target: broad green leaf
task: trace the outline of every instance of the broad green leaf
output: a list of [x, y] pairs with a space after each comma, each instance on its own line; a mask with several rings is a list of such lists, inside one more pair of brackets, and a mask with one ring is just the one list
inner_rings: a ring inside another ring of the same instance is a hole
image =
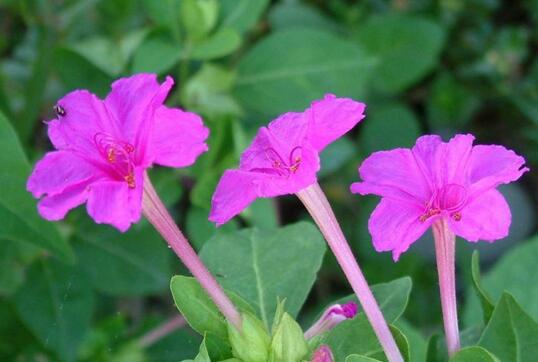
[[[535, 276], [530, 270], [534, 270], [538, 256], [538, 237], [535, 236], [528, 241], [522, 242], [504, 255], [482, 278], [482, 287], [488, 294], [495, 304], [505, 290], [514, 296], [518, 302], [533, 318], [538, 319], [538, 289]], [[479, 302], [475, 295], [474, 291], [470, 290], [467, 292], [468, 298], [468, 302], [465, 307], [464, 314], [464, 319], [468, 325], [476, 323], [481, 320], [476, 315], [481, 315]]]
[[256, 229], [245, 229], [231, 234], [218, 234], [206, 243], [200, 253], [202, 259], [224, 287], [237, 293], [251, 304], [256, 310], [264, 323], [268, 328], [273, 319], [278, 298], [286, 300], [286, 308], [289, 314], [295, 317], [303, 304], [316, 278], [317, 273], [321, 265], [326, 248], [320, 233], [315, 226], [309, 223], [302, 222], [277, 229], [260, 230]]
[[131, 69], [133, 73], [146, 72], [152, 72], [162, 74], [170, 69], [179, 62], [182, 56], [182, 52], [181, 45], [176, 42], [167, 34], [161, 32], [152, 34], [145, 39], [135, 52]]
[[80, 41], [70, 46], [71, 49], [86, 59], [102, 71], [111, 76], [117, 76], [125, 67], [131, 56], [135, 50], [143, 41], [147, 34], [147, 30], [143, 29], [128, 34], [117, 42], [109, 38], [99, 36]]
[[[197, 280], [191, 277], [181, 276], [173, 276], [170, 284], [172, 295], [176, 306], [192, 328], [202, 335], [209, 333], [223, 340], [227, 340], [227, 327], [225, 319], [216, 306], [197, 281]], [[250, 306], [238, 296], [228, 291], [227, 294], [235, 305], [241, 311], [251, 311]]]
[[485, 349], [481, 347], [477, 346], [472, 347], [467, 347], [462, 349], [449, 359], [450, 362], [499, 362], [501, 361]]
[[93, 291], [89, 288], [87, 280], [76, 269], [65, 266], [51, 259], [35, 263], [28, 271], [26, 282], [13, 297], [15, 308], [20, 318], [45, 347], [55, 352], [62, 360], [73, 361], [76, 356], [78, 348], [89, 330], [94, 304], [94, 298]]
[[220, 5], [221, 9], [220, 16], [220, 22], [222, 27], [230, 27], [241, 33], [247, 32], [249, 30], [255, 25], [269, 4], [269, 0], [221, 0]]
[[427, 344], [427, 340], [420, 329], [414, 326], [402, 318], [400, 318], [395, 324], [402, 332], [407, 338], [409, 343], [409, 347], [410, 361], [425, 361], [426, 357]]
[[312, 6], [300, 3], [290, 2], [281, 2], [271, 8], [268, 18], [273, 29], [281, 30], [286, 28], [299, 27], [306, 27], [330, 30], [335, 31], [341, 30], [338, 25], [316, 8]]
[[235, 93], [247, 108], [260, 113], [273, 116], [283, 112], [302, 110], [312, 101], [323, 96], [324, 93], [331, 92], [341, 96], [360, 98], [364, 95], [366, 83], [374, 60], [356, 44], [325, 31], [310, 29], [291, 29], [273, 33], [256, 44], [239, 63]]
[[381, 91], [393, 93], [401, 91], [417, 82], [435, 66], [443, 46], [445, 38], [444, 31], [438, 24], [430, 20], [418, 17], [392, 14], [373, 16], [360, 26], [357, 41], [370, 53], [378, 57], [379, 63], [374, 72], [373, 81], [376, 88]]
[[190, 52], [187, 56], [196, 60], [209, 60], [223, 57], [232, 53], [241, 45], [241, 37], [235, 30], [228, 28], [224, 28], [211, 35], [202, 42], [193, 46]]
[[448, 355], [445, 347], [444, 349], [439, 348], [442, 338], [439, 334], [435, 334], [430, 337], [427, 347], [426, 360], [428, 362], [444, 362], [448, 360]]
[[180, 20], [190, 40], [196, 41], [204, 38], [212, 29], [216, 23], [219, 4], [217, 0], [182, 0], [180, 3]]
[[496, 356], [502, 361], [519, 361], [517, 362], [535, 361], [538, 354], [538, 323], [521, 308], [512, 295], [508, 293], [504, 293], [496, 306], [492, 316], [481, 337], [477, 344], [485, 348]]
[[35, 247], [31, 244], [9, 240], [0, 240], [0, 296], [12, 295], [24, 281], [26, 266], [40, 254], [40, 249]]
[[359, 144], [364, 149], [366, 154], [376, 151], [382, 150], [386, 150], [399, 147], [411, 147], [421, 133], [419, 122], [412, 110], [403, 105], [396, 103], [390, 103], [388, 104], [380, 104], [378, 108], [375, 108], [368, 112], [368, 120], [361, 126], [361, 130]]
[[130, 230], [123, 234], [108, 226], [95, 225], [86, 217], [86, 222], [78, 225], [74, 245], [79, 261], [80, 266], [94, 288], [107, 294], [120, 296], [154, 294], [165, 290], [169, 284], [171, 273], [171, 257], [173, 253], [167, 248], [166, 243], [150, 224], [145, 222], [132, 226]]
[[211, 362], [211, 360], [209, 356], [208, 350], [206, 346], [206, 339], [205, 337], [200, 346], [198, 354], [194, 359], [195, 360], [186, 360], [182, 362]]
[[43, 219], [37, 214], [37, 202], [26, 189], [27, 178], [31, 172], [29, 164], [16, 134], [4, 116], [0, 113], [0, 164], [2, 168], [0, 175], [0, 183], [2, 191], [0, 193], [0, 219], [2, 223], [0, 230], [0, 238], [20, 242], [26, 242], [51, 251], [63, 260], [73, 262], [74, 254], [67, 243], [58, 232], [54, 224]]
[[261, 229], [269, 229], [278, 227], [278, 212], [276, 208], [276, 201], [272, 198], [258, 198], [246, 209], [241, 214], [249, 221], [250, 225]]
[[482, 288], [481, 281], [479, 260], [479, 256], [478, 251], [475, 250], [472, 255], [472, 266], [471, 266], [473, 286], [481, 304], [483, 313], [484, 323], [487, 324], [490, 319], [494, 309], [494, 304], [487, 292]]
[[181, 0], [161, 0], [157, 1], [153, 0], [143, 0], [142, 3], [144, 7], [145, 12], [155, 23], [159, 25], [168, 27], [175, 32], [179, 32], [180, 21], [179, 20], [180, 10], [180, 6]]
[[217, 233], [227, 233], [232, 232], [238, 228], [237, 222], [233, 219], [218, 228], [213, 223], [208, 220], [209, 211], [192, 205], [187, 214], [186, 227], [186, 234], [194, 247], [197, 250], [201, 249], [203, 245]]
[[57, 48], [54, 53], [54, 59], [53, 66], [59, 77], [68, 90], [81, 89], [86, 89], [102, 97], [106, 95], [110, 90], [110, 86], [113, 80], [109, 75], [102, 71], [79, 54], [68, 48]]
[[202, 338], [187, 328], [183, 328], [172, 333], [153, 344], [145, 351], [149, 361], [176, 361], [191, 358], [197, 354]]

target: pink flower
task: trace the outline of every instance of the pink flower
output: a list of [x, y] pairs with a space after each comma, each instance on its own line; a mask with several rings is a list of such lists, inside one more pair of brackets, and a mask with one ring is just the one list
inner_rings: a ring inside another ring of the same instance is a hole
[[325, 345], [321, 345], [314, 353], [312, 357], [311, 362], [332, 362], [334, 361], [334, 357], [331, 350], [329, 346]]
[[357, 313], [358, 309], [357, 304], [353, 302], [349, 302], [342, 305], [338, 304], [333, 305], [326, 309], [322, 315], [305, 333], [305, 338], [309, 339], [313, 337], [321, 334], [330, 330], [340, 323], [348, 319], [354, 318]]
[[198, 115], [175, 108], [167, 108], [163, 103], [174, 82], [169, 76], [160, 86], [154, 74], [139, 74], [128, 78], [122, 78], [112, 84], [112, 90], [103, 101], [86, 90], [75, 90], [59, 100], [55, 108], [58, 117], [48, 123], [48, 135], [56, 150], [48, 153], [36, 165], [27, 183], [27, 189], [37, 198], [42, 197], [37, 209], [43, 218], [50, 220], [58, 220], [63, 218], [69, 210], [86, 202], [89, 215], [98, 223], [110, 224], [125, 232], [133, 222], [137, 222], [141, 215], [143, 180], [144, 171], [154, 164], [172, 167], [183, 167], [191, 165], [201, 153], [207, 150], [206, 139], [209, 132]]
[[443, 142], [438, 135], [421, 136], [411, 150], [402, 148], [374, 153], [363, 162], [359, 169], [359, 174], [363, 181], [351, 185], [351, 191], [362, 195], [373, 194], [381, 196], [381, 201], [371, 215], [368, 225], [376, 251], [392, 251], [394, 260], [398, 260], [400, 254], [404, 252], [436, 221], [443, 218], [456, 235], [473, 242], [480, 240], [493, 241], [507, 236], [511, 220], [511, 214], [508, 204], [496, 187], [516, 180], [529, 169], [524, 166], [524, 158], [501, 146], [493, 145], [481, 145], [473, 146], [474, 137], [470, 135], [457, 135], [448, 142]]
[[266, 127], [261, 128], [251, 144], [244, 152], [241, 157], [239, 169], [227, 170], [222, 177], [212, 198], [212, 207], [209, 219], [219, 225], [223, 224], [239, 213], [258, 197], [270, 197], [295, 193], [316, 182], [316, 174], [319, 169], [319, 153], [330, 143], [342, 136], [364, 118], [365, 105], [347, 98], [337, 98], [329, 93], [324, 99], [313, 102], [310, 107], [301, 113], [284, 113]]

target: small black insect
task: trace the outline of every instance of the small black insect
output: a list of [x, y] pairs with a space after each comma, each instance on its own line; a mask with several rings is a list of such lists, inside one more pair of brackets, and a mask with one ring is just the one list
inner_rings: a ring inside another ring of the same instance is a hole
[[57, 104], [53, 107], [54, 113], [55, 111], [56, 116], [60, 117], [64, 117], [66, 114], [66, 113], [65, 109], [61, 106]]

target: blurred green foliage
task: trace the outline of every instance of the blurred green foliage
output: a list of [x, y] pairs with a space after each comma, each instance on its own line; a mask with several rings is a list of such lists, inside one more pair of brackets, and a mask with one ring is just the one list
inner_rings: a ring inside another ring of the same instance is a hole
[[[421, 240], [394, 265], [389, 255], [374, 252], [365, 226], [375, 199], [349, 197], [348, 186], [356, 177], [356, 168], [362, 158], [375, 150], [410, 146], [419, 134], [433, 132], [448, 136], [456, 132], [473, 132], [481, 143], [502, 143], [526, 157], [532, 170], [538, 168], [538, 2], [532, 0], [514, 2], [495, 0], [368, 0], [362, 1], [168, 0], [2, 0], [0, 8], [0, 160], [0, 360], [173, 361], [197, 355], [201, 339], [188, 330], [178, 331], [143, 351], [136, 342], [138, 337], [176, 312], [167, 286], [171, 274], [184, 271], [158, 236], [144, 221], [123, 235], [108, 227], [92, 224], [82, 209], [71, 213], [64, 222], [53, 224], [39, 219], [31, 196], [24, 189], [32, 161], [51, 148], [42, 122], [53, 117], [52, 108], [58, 98], [73, 89], [84, 88], [104, 97], [114, 79], [141, 71], [173, 76], [177, 84], [168, 102], [202, 114], [210, 130], [209, 149], [189, 170], [152, 169], [151, 175], [160, 194], [197, 249], [204, 247], [202, 254], [217, 274], [249, 273], [226, 259], [235, 257], [247, 263], [254, 252], [248, 245], [256, 239], [245, 232], [228, 236], [242, 225], [266, 229], [308, 218], [295, 199], [258, 200], [237, 219], [217, 230], [207, 220], [210, 198], [222, 171], [237, 164], [238, 157], [257, 129], [282, 112], [302, 110], [314, 99], [330, 92], [368, 102], [367, 120], [349, 135], [330, 146], [322, 155], [321, 181], [371, 283], [385, 282], [408, 274], [413, 278], [409, 307], [397, 325], [409, 339], [411, 360], [423, 360], [428, 345], [429, 360], [436, 360], [437, 338], [426, 338], [441, 331], [436, 272], [432, 263], [431, 240]], [[533, 262], [538, 256], [535, 240], [525, 244], [520, 240], [535, 230], [538, 177], [531, 172], [516, 188], [522, 198], [509, 198], [513, 210], [527, 210], [519, 236], [501, 242], [516, 248], [484, 277], [484, 287], [498, 303], [491, 320], [506, 329], [507, 338], [519, 338], [511, 329], [514, 323], [531, 323], [525, 318], [506, 320], [511, 310], [518, 318], [527, 313], [536, 319], [537, 274]], [[334, 260], [328, 255], [299, 318], [307, 325], [326, 304], [350, 292]], [[275, 239], [273, 253], [282, 253], [282, 261], [266, 267], [284, 268], [287, 258], [322, 258], [320, 250], [301, 250], [292, 235]], [[473, 291], [461, 289], [461, 300], [468, 303], [463, 320], [469, 336], [484, 324]], [[296, 273], [307, 281], [299, 296], [289, 300], [290, 314], [298, 313], [317, 269], [302, 272], [298, 265]], [[471, 280], [470, 247], [458, 249], [461, 285]], [[245, 298], [256, 292], [254, 285], [233, 285], [238, 281], [223, 279], [223, 284]], [[476, 346], [461, 353], [461, 361], [490, 357]], [[500, 337], [485, 333], [479, 344], [496, 352]], [[363, 318], [340, 328], [362, 328]], [[498, 356], [511, 359], [503, 349]], [[520, 221], [514, 212], [514, 226]], [[501, 256], [493, 254], [488, 263]], [[520, 305], [504, 289], [515, 296]]]

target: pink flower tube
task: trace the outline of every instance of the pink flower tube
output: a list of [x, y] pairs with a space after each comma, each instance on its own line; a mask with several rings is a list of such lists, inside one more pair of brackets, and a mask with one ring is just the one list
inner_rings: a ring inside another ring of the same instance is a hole
[[69, 210], [86, 202], [88, 213], [96, 223], [110, 224], [124, 233], [134, 223], [138, 222], [143, 212], [201, 284], [227, 318], [236, 325], [240, 326], [240, 316], [175, 224], [155, 192], [145, 171], [154, 164], [171, 167], [185, 167], [193, 164], [198, 156], [208, 149], [205, 142], [209, 132], [198, 115], [175, 108], [166, 107], [163, 103], [174, 82], [169, 76], [161, 85], [154, 74], [139, 74], [128, 78], [122, 78], [112, 84], [112, 90], [103, 101], [86, 90], [75, 90], [59, 100], [55, 108], [57, 118], [47, 123], [48, 135], [56, 150], [48, 153], [36, 165], [27, 183], [27, 189], [37, 198], [41, 198], [38, 205], [39, 215], [48, 220], [62, 220]]
[[266, 127], [261, 127], [251, 145], [243, 152], [238, 169], [227, 170], [220, 180], [212, 199], [212, 206], [209, 219], [219, 225], [225, 223], [243, 210], [258, 197], [271, 197], [288, 194], [296, 194], [310, 213], [323, 234], [357, 296], [387, 356], [390, 361], [404, 361], [388, 326], [374, 297], [343, 234], [330, 206], [318, 184], [316, 174], [320, 167], [319, 154], [327, 145], [345, 134], [364, 118], [365, 105], [348, 98], [338, 98], [330, 94], [314, 102], [302, 113], [284, 113]]
[[460, 348], [457, 315], [455, 285], [455, 235], [472, 242], [483, 240], [492, 242], [507, 236], [511, 220], [509, 205], [496, 187], [517, 180], [527, 171], [524, 158], [501, 146], [493, 145], [473, 145], [474, 137], [468, 134], [455, 136], [448, 142], [443, 142], [439, 136], [432, 135], [420, 137], [412, 149], [402, 148], [374, 153], [363, 162], [358, 171], [363, 181], [351, 185], [351, 191], [362, 195], [373, 194], [381, 196], [381, 201], [371, 215], [368, 225], [376, 251], [392, 251], [395, 262], [428, 228], [432, 227], [435, 240], [441, 299], [448, 350], [451, 355]]

